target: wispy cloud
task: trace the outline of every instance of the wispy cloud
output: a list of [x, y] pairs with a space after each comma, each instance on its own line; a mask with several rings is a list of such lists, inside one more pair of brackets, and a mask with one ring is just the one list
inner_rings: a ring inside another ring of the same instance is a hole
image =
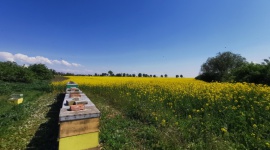
[[69, 67], [78, 67], [82, 65], [75, 63], [71, 63], [67, 61], [63, 60], [51, 60], [48, 58], [41, 56], [30, 57], [26, 55], [18, 53], [17, 54], [13, 54], [8, 52], [0, 52], [0, 60], [5, 61], [11, 61], [23, 63], [32, 64], [37, 64], [39, 63], [51, 65], [57, 64], [55, 65], [63, 65]]

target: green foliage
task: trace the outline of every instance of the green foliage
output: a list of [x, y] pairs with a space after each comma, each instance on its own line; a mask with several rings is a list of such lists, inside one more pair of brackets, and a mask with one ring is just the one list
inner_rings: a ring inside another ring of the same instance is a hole
[[54, 70], [50, 69], [49, 69], [43, 64], [37, 64], [31, 65], [28, 67], [18, 65], [16, 62], [12, 62], [9, 61], [5, 62], [0, 62], [0, 80], [8, 82], [19, 82], [30, 83], [34, 81], [35, 80], [51, 80], [53, 77], [53, 72], [55, 72]]
[[240, 67], [235, 69], [232, 74], [233, 74], [232, 79], [233, 80], [237, 82], [244, 82], [260, 84], [266, 84], [270, 85], [270, 64], [266, 58], [265, 60], [266, 63], [259, 64], [249, 63], [248, 63]]
[[20, 92], [31, 91], [35, 90], [38, 91], [47, 92], [51, 92], [52, 90], [52, 86], [49, 81], [42, 81], [36, 80], [31, 83], [27, 83], [11, 82], [6, 82], [0, 81], [0, 94], [6, 95], [11, 94], [15, 92]]
[[110, 70], [109, 69], [108, 73], [111, 77], [112, 76], [114, 75], [112, 71]]
[[43, 64], [35, 64], [31, 65], [28, 67], [30, 71], [31, 70], [34, 74], [34, 77], [38, 80], [51, 80], [53, 78], [53, 74], [51, 70], [50, 70]]
[[246, 62], [244, 58], [237, 54], [234, 54], [230, 52], [225, 52], [223, 53], [218, 53], [217, 57], [208, 58], [206, 62], [201, 66], [201, 73], [194, 79], [202, 80], [208, 82], [216, 81], [237, 82], [243, 82], [261, 84], [265, 84], [270, 85], [270, 60], [268, 59], [264, 59], [264, 62], [260, 64], [250, 63]]
[[33, 81], [33, 73], [27, 68], [26, 67], [17, 65], [17, 63], [16, 62], [12, 62], [8, 61], [6, 62], [0, 62], [0, 80], [4, 81], [13, 82], [24, 82], [28, 83]]
[[221, 53], [218, 53], [216, 57], [212, 57], [208, 58], [206, 62], [201, 66], [201, 71], [200, 75], [195, 78], [201, 80], [202, 80], [210, 82], [211, 81], [228, 81], [231, 74], [234, 69], [240, 67], [245, 64], [246, 64], [246, 59], [238, 54], [235, 54], [231, 52], [225, 52]]

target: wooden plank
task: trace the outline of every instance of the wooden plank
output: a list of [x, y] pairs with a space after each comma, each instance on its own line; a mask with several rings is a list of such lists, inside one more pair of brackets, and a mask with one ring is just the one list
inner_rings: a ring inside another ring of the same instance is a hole
[[86, 149], [97, 148], [99, 145], [98, 138], [99, 132], [94, 132], [92, 133], [82, 134], [80, 135], [68, 137], [62, 138], [59, 139], [59, 150], [81, 150]]
[[77, 120], [62, 122], [60, 122], [60, 129], [59, 134], [60, 138], [71, 136], [83, 134], [88, 133], [95, 132], [99, 131], [99, 118], [91, 118], [89, 119]]

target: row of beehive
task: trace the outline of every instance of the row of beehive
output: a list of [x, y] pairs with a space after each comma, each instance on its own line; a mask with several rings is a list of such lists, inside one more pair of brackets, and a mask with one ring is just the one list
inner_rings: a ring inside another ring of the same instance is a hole
[[60, 123], [59, 138], [59, 150], [68, 150], [95, 149], [99, 149], [99, 122], [100, 112], [91, 101], [78, 87], [78, 85], [73, 82], [69, 82], [66, 86], [66, 92], [62, 107], [60, 111], [59, 118]]

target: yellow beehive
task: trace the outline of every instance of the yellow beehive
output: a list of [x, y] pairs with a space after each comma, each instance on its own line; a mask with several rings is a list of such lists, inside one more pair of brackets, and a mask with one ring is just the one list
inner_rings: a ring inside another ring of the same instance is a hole
[[12, 94], [10, 100], [9, 98], [9, 102], [16, 104], [21, 104], [23, 101], [23, 94]]
[[23, 102], [23, 98], [18, 98], [20, 99], [15, 99], [14, 102], [15, 104], [19, 104]]
[[94, 132], [90, 133], [82, 134], [79, 135], [71, 136], [59, 139], [59, 150], [79, 150], [88, 149], [97, 148], [99, 145], [99, 140], [98, 142], [99, 136], [99, 132]]

